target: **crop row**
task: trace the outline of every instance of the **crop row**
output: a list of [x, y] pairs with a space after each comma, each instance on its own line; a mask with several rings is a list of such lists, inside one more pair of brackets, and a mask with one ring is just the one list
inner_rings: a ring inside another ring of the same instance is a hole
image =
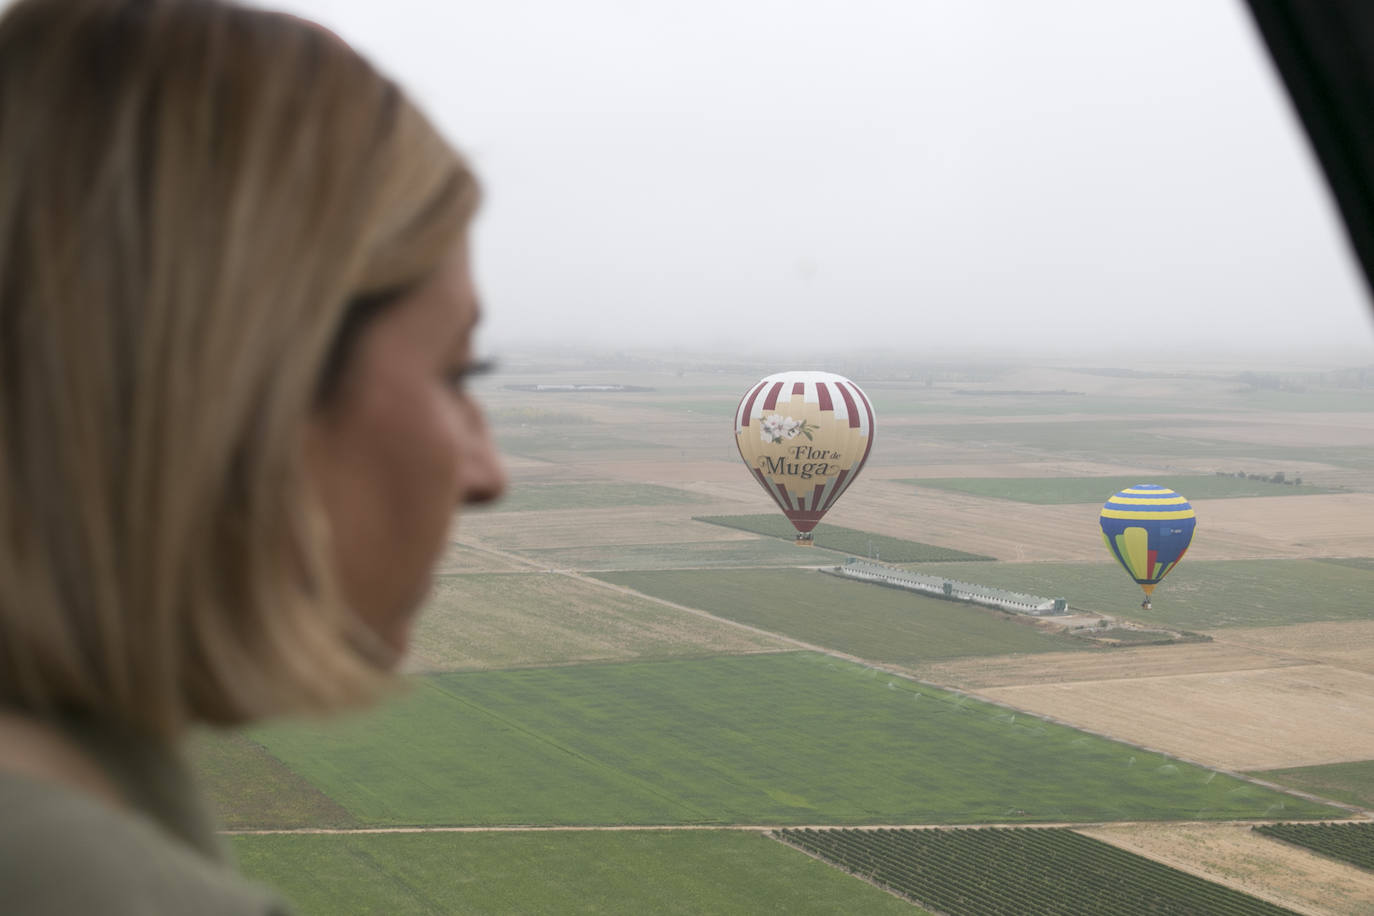
[[1292, 911], [1062, 828], [902, 829], [802, 829], [780, 830], [781, 839], [923, 905], [956, 916], [1090, 916], [1109, 912], [1121, 916], [1271, 916]]
[[1337, 823], [1303, 824], [1285, 823], [1257, 826], [1253, 829], [1260, 833], [1363, 868], [1374, 870], [1374, 823]]

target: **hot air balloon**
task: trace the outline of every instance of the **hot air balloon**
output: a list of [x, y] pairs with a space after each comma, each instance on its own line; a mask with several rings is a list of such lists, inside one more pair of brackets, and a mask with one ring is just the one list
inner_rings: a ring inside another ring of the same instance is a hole
[[1150, 597], [1154, 588], [1181, 560], [1192, 539], [1196, 523], [1194, 510], [1183, 496], [1168, 488], [1151, 484], [1137, 484], [1114, 495], [1105, 504], [1100, 515], [1102, 534], [1109, 550], [1146, 593], [1142, 608], [1151, 609]]
[[770, 375], [752, 386], [740, 401], [735, 418], [735, 435], [740, 454], [752, 473], [797, 530], [797, 545], [811, 546], [814, 526], [859, 474], [873, 444], [874, 410], [860, 387], [842, 376], [820, 371], [793, 371]]

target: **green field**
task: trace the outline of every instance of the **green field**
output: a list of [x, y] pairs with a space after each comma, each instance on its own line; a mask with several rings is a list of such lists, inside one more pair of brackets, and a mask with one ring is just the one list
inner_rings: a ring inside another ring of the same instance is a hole
[[[800, 569], [633, 571], [596, 574], [599, 578], [669, 601], [705, 610], [715, 615], [875, 662], [912, 667], [936, 659], [1016, 653], [1089, 650], [1087, 642], [1032, 626], [1030, 620], [969, 605]], [[961, 578], [980, 578], [967, 575], [968, 566], [960, 564]], [[978, 564], [978, 571], [996, 564]]]
[[1094, 613], [1104, 613], [1179, 629], [1196, 631], [1228, 627], [1263, 627], [1321, 621], [1372, 619], [1374, 611], [1368, 596], [1374, 587], [1374, 572], [1315, 560], [1297, 559], [1202, 561], [1187, 559], [1155, 589], [1150, 612], [1139, 608], [1143, 593], [1117, 564], [1008, 563], [980, 564], [975, 568], [956, 564], [917, 567], [920, 572], [961, 578], [1000, 588], [1067, 597], [1071, 607]]
[[784, 646], [783, 642], [566, 574], [529, 572], [437, 576], [425, 608], [421, 612], [411, 640], [412, 668], [429, 671], [562, 664], [577, 662], [694, 656], [774, 650]]
[[1259, 771], [1250, 774], [1258, 778], [1303, 791], [1322, 797], [1367, 809], [1374, 809], [1374, 761], [1357, 761], [1324, 765]]
[[702, 503], [709, 501], [696, 493], [669, 487], [640, 483], [599, 481], [548, 484], [523, 484], [512, 488], [503, 498], [488, 509], [481, 509], [476, 511], [519, 511], [542, 510], [594, 509], [628, 506], [643, 506]]
[[1320, 494], [1335, 491], [1307, 485], [1296, 486], [1222, 476], [1163, 476], [1137, 475], [1133, 477], [1025, 478], [919, 478], [900, 481], [921, 488], [931, 488], [1042, 505], [1088, 503], [1104, 503], [1117, 492], [1143, 482], [1169, 487], [1191, 500], [1225, 498]]
[[299, 724], [253, 729], [253, 738], [366, 825], [547, 825], [964, 823], [1340, 816], [1339, 811], [1147, 751], [817, 654], [790, 653], [713, 659], [446, 674], [419, 679], [411, 695], [370, 714], [327, 724]]
[[1353, 558], [1322, 558], [1321, 562], [1374, 572], [1374, 558], [1363, 557], [1359, 558], [1351, 557]]
[[1065, 914], [1128, 916], [1282, 916], [1293, 911], [1066, 829], [992, 828], [972, 830], [782, 830], [782, 839], [951, 916], [1061, 916]]
[[[948, 561], [986, 561], [994, 558], [942, 547], [822, 523], [814, 529], [814, 546], [850, 556], [876, 557], [886, 562], [897, 563]], [[693, 520], [794, 541], [797, 531], [785, 517], [775, 514], [758, 515], [696, 516]], [[823, 560], [809, 560], [798, 554], [796, 562], [826, 562]]]
[[716, 913], [783, 914], [921, 914], [926, 912], [756, 832], [716, 831], [594, 831], [458, 834], [452, 833], [328, 836], [236, 836], [231, 847], [247, 875], [281, 889], [303, 916], [350, 914], [501, 914], [516, 913], [691, 914]]
[[348, 827], [358, 822], [344, 809], [243, 734], [202, 730], [193, 735], [188, 752], [221, 825], [228, 828]]

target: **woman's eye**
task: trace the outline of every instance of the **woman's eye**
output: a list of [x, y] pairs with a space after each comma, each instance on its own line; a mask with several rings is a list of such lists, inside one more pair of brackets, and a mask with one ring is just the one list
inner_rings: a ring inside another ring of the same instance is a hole
[[445, 371], [444, 376], [445, 384], [455, 392], [462, 392], [465, 388], [467, 381], [476, 376], [487, 374], [495, 370], [495, 364], [490, 359], [461, 364]]

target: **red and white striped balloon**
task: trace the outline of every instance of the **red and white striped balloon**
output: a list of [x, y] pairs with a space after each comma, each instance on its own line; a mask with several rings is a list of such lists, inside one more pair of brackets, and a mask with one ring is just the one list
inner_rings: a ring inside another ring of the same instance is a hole
[[793, 371], [770, 375], [752, 386], [740, 401], [735, 418], [735, 433], [740, 455], [762, 487], [768, 492], [798, 532], [798, 543], [809, 543], [813, 528], [860, 472], [872, 448], [875, 414], [867, 396], [855, 383], [841, 376], [821, 371]]

